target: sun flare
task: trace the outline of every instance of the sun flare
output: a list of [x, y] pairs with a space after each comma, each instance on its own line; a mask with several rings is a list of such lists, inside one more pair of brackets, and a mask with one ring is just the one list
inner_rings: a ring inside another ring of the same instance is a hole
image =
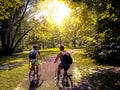
[[38, 21], [42, 22], [41, 16], [42, 18], [42, 16], [46, 17], [47, 20], [53, 21], [53, 20], [59, 25], [61, 25], [64, 18], [69, 15], [69, 14], [71, 10], [69, 7], [68, 9], [68, 7], [65, 3], [61, 2], [60, 2], [57, 0], [45, 0], [44, 3], [41, 3], [41, 1], [39, 6], [38, 4], [38, 8], [37, 6], [38, 10], [37, 15], [35, 17]]
[[71, 10], [67, 7], [68, 6], [63, 3], [56, 2], [56, 7], [55, 5], [54, 11], [52, 15], [52, 16], [56, 21], [59, 25], [61, 25], [63, 20], [65, 17], [65, 16], [69, 15], [70, 11]]

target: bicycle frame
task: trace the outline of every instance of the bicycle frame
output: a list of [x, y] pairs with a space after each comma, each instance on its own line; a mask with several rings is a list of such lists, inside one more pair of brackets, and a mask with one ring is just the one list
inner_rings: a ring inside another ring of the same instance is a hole
[[40, 76], [38, 76], [36, 69], [37, 68], [34, 64], [33, 66], [31, 62], [29, 62], [29, 70], [30, 68], [29, 75], [29, 79], [30, 83], [35, 80], [39, 80]]
[[[71, 77], [72, 75], [67, 74], [69, 73], [65, 73], [61, 71], [60, 71], [59, 75], [59, 79], [60, 80], [56, 81], [56, 86], [61, 89], [62, 87], [62, 89], [67, 88], [68, 88], [72, 89], [73, 87], [73, 83]], [[65, 85], [66, 80], [69, 84], [69, 87]], [[55, 72], [55, 77], [58, 76], [57, 73], [57, 68]]]

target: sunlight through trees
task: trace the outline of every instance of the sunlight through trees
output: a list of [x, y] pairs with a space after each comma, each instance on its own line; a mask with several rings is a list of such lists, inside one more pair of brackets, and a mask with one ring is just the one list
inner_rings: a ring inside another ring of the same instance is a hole
[[[0, 21], [0, 30], [1, 52], [5, 52], [3, 54], [10, 55], [15, 52], [16, 49], [21, 48], [23, 49], [21, 50], [28, 50], [31, 45], [35, 43], [39, 43], [40, 49], [44, 48], [55, 47], [60, 44], [64, 44], [65, 46], [70, 47], [76, 48], [85, 47], [89, 56], [96, 59], [101, 62], [108, 61], [105, 63], [110, 63], [113, 56], [116, 60], [112, 61], [115, 63], [120, 65], [119, 61], [120, 57], [118, 56], [120, 52], [120, 34], [119, 25], [120, 21], [119, 19], [120, 13], [119, 15], [120, 11], [118, 8], [120, 7], [119, 3], [120, 1], [118, 0], [115, 2], [112, 0], [105, 0], [107, 1], [102, 0], [98, 1], [90, 0], [33, 0], [35, 1], [28, 0], [22, 4], [18, 1], [14, 2], [10, 2], [11, 6], [1, 6], [0, 8], [5, 8], [8, 12], [3, 12], [5, 13], [3, 17], [0, 16], [3, 20]], [[9, 9], [14, 11], [10, 13], [9, 13]], [[14, 4], [17, 5], [19, 4], [21, 6], [14, 6]], [[24, 39], [24, 43], [20, 42]], [[6, 14], [9, 14], [10, 15], [6, 16]]]

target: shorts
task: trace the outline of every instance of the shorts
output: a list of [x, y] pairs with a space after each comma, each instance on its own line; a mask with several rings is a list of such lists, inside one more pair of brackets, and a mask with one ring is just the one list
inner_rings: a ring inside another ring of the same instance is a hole
[[39, 64], [38, 60], [36, 61], [34, 61], [30, 60], [30, 63], [35, 66]]
[[65, 70], [66, 72], [70, 67], [70, 65], [65, 66], [59, 65], [60, 68]]

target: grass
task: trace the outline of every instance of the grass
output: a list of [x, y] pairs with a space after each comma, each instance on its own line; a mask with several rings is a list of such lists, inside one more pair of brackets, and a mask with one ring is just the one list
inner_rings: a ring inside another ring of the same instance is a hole
[[0, 90], [13, 90], [21, 81], [22, 79], [23, 81], [24, 77], [25, 79], [28, 73], [28, 66], [26, 63], [25, 65], [17, 67], [18, 68], [14, 68], [10, 70], [4, 70], [0, 71]]
[[[21, 81], [22, 80], [25, 78], [27, 78], [28, 70], [29, 70], [28, 68], [28, 64], [24, 64], [24, 65], [16, 67], [17, 68], [12, 68], [8, 70], [0, 70], [0, 90], [13, 90]], [[0, 58], [0, 65], [4, 65], [12, 63], [27, 61], [28, 61], [28, 53], [30, 52], [26, 51], [24, 52], [15, 54], [12, 56]], [[50, 49], [40, 50], [40, 51], [42, 58], [54, 55], [54, 54], [58, 53], [59, 49], [55, 48]]]
[[[0, 66], [14, 63], [21, 62], [28, 61], [28, 55], [29, 51], [26, 51], [22, 52], [13, 54], [13, 56], [8, 56], [0, 58]], [[51, 48], [47, 49], [39, 50], [42, 58], [47, 57], [48, 57], [55, 54], [59, 52], [59, 48]], [[69, 48], [66, 48], [66, 50], [69, 50]]]
[[[73, 52], [73, 57], [76, 68], [73, 71], [74, 75], [73, 73], [73, 76], [76, 82], [81, 82], [80, 80], [84, 79], [82, 78], [87, 78], [87, 79], [91, 85], [93, 87], [94, 87], [95, 90], [119, 90], [120, 88], [120, 69], [119, 67], [107, 66], [98, 64], [95, 60], [92, 59], [87, 56], [85, 50], [83, 49], [79, 49], [81, 50], [77, 50], [74, 54]], [[80, 86], [77, 88], [79, 89], [82, 87]]]
[[[13, 54], [13, 56], [8, 56], [0, 58], [0, 66], [9, 64], [14, 63], [21, 62], [28, 61], [28, 55], [29, 51], [26, 51], [22, 52]], [[42, 58], [50, 56], [55, 54], [60, 50], [57, 48], [51, 48], [49, 49], [39, 50]]]
[[21, 62], [28, 60], [28, 58], [26, 54], [21, 55], [23, 54], [20, 55], [8, 56], [0, 58], [0, 66], [14, 63]]

